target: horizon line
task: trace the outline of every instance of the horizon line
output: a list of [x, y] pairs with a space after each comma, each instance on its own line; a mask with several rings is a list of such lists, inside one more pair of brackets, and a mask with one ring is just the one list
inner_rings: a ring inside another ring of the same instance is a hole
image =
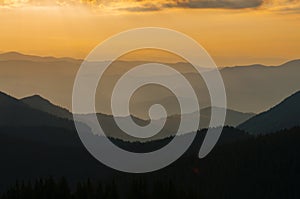
[[[83, 62], [86, 59], [72, 57], [68, 56], [59, 56], [47, 55], [29, 54], [17, 51], [0, 51], [0, 55], [10, 54], [14, 54], [22, 56], [34, 57], [44, 59], [50, 58], [51, 59], [70, 59], [70, 60]], [[220, 69], [228, 68], [243, 67], [259, 66], [268, 67], [278, 67], [290, 62], [296, 61], [300, 61], [300, 57], [298, 58], [292, 59], [288, 59], [285, 61], [284, 61], [277, 65], [272, 65], [262, 64], [258, 62], [251, 63], [243, 65], [241, 64], [242, 65], [237, 64], [228, 66], [216, 66]], [[149, 62], [152, 60], [124, 60], [121, 59], [116, 61], [123, 62]], [[179, 61], [177, 62], [171, 62], [161, 61], [157, 61], [157, 62], [169, 64], [188, 63], [188, 62]], [[100, 62], [110, 62], [110, 60], [104, 60]], [[1, 61], [11, 61], [9, 60], [0, 60]], [[29, 61], [27, 60], [22, 60], [25, 61]], [[156, 60], [152, 61], [155, 62], [155, 61]]]

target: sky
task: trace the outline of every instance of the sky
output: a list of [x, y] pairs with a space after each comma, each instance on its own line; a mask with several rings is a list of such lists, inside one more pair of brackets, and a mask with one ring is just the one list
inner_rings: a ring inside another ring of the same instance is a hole
[[[111, 36], [125, 30], [151, 26], [169, 28], [179, 31], [191, 37], [200, 43], [209, 53], [219, 66], [226, 66], [245, 65], [257, 63], [269, 65], [277, 65], [290, 60], [300, 58], [300, 0], [116, 0], [110, 1], [102, 0], [0, 0], [0, 52], [17, 51], [21, 53], [48, 56], [83, 58], [98, 44]], [[140, 58], [149, 56], [144, 54]]]

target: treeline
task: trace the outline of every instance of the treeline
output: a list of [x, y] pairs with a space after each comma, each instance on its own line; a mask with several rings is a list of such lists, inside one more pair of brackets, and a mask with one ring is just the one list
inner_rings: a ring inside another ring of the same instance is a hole
[[[133, 174], [117, 173], [111, 174], [108, 180], [101, 180], [97, 177], [93, 179], [84, 181], [80, 180], [80, 183], [63, 179], [51, 178], [29, 183], [17, 183], [4, 193], [1, 199], [95, 199], [148, 199], [152, 198], [191, 199], [270, 199], [300, 199], [300, 143], [300, 129], [299, 127], [288, 130], [283, 130], [277, 133], [263, 136], [253, 137], [224, 141], [222, 145], [217, 145], [213, 151], [205, 159], [198, 159], [193, 152], [198, 150], [199, 146], [195, 148], [191, 147], [191, 152], [181, 158], [173, 164], [159, 171], [146, 174]], [[231, 129], [227, 129], [228, 133]], [[230, 131], [234, 132], [234, 128]]]
[[130, 199], [141, 199], [164, 198], [180, 199], [185, 198], [194, 199], [198, 198], [197, 193], [193, 190], [185, 191], [182, 189], [178, 189], [172, 181], [165, 183], [158, 182], [150, 185], [143, 179], [133, 180], [130, 185], [123, 188], [118, 186], [114, 181], [108, 183], [98, 182], [93, 182], [89, 180], [77, 184], [74, 190], [70, 187], [66, 179], [62, 178], [56, 181], [52, 178], [38, 180], [33, 183], [27, 182], [28, 183], [18, 182], [2, 195], [1, 199], [119, 199], [123, 198]]
[[1, 199], [92, 199], [96, 198], [113, 199], [119, 199], [118, 192], [114, 183], [103, 186], [102, 183], [92, 184], [90, 180], [86, 182], [77, 184], [75, 191], [71, 191], [71, 189], [66, 179], [62, 178], [59, 180], [55, 180], [52, 178], [48, 178], [46, 179], [42, 179], [38, 180], [33, 183], [30, 182], [26, 183], [22, 182], [18, 182], [5, 193], [2, 195]]

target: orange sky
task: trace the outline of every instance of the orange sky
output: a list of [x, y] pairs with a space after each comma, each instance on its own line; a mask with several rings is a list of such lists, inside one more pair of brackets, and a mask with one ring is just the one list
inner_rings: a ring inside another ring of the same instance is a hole
[[[149, 26], [154, 26], [170, 28], [180, 31], [192, 37], [205, 47], [219, 66], [238, 65], [257, 63], [273, 65], [279, 64], [288, 60], [300, 58], [300, 0], [265, 0], [261, 5], [248, 8], [236, 8], [236, 6], [243, 5], [244, 0], [235, 0], [241, 4], [211, 5], [217, 8], [204, 7], [200, 4], [194, 4], [202, 0], [186, 1], [161, 0], [149, 1], [124, 0], [106, 1], [92, 1], [88, 4], [81, 0], [68, 0], [50, 1], [24, 0], [0, 0], [0, 52], [16, 51], [28, 54], [77, 57], [75, 58], [83, 58], [100, 42], [112, 35], [128, 29]], [[247, 1], [259, 2], [259, 0], [249, 0]], [[217, 7], [224, 5], [225, 9]], [[225, 0], [229, 2], [233, 0]]]

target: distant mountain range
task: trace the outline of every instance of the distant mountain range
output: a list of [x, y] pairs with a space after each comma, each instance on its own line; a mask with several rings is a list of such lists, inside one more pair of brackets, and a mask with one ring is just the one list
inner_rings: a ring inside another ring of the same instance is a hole
[[[13, 52], [0, 54], [0, 90], [11, 94], [20, 98], [32, 94], [38, 93], [56, 104], [70, 109], [72, 100], [72, 92], [74, 80], [82, 61], [70, 58], [62, 58], [31, 56]], [[239, 66], [223, 68], [220, 71], [224, 81], [228, 100], [228, 108], [234, 110], [247, 113], [259, 113], [268, 109], [279, 103], [283, 99], [300, 90], [300, 60], [294, 60], [278, 66], [265, 66], [261, 65]], [[132, 100], [132, 114], [147, 121], [148, 113], [145, 109], [154, 103], [161, 102], [168, 107], [168, 111], [169, 116], [178, 114], [178, 104], [171, 94], [163, 89], [151, 89], [140, 90]], [[106, 75], [101, 81], [96, 97], [97, 101], [96, 107], [98, 112], [104, 113], [110, 116], [111, 112], [109, 106], [111, 91], [114, 84], [125, 71], [135, 66], [146, 62], [140, 61], [117, 61], [111, 65]], [[211, 106], [207, 89], [204, 82], [195, 72], [188, 63], [168, 64], [183, 73], [188, 80], [192, 83], [200, 101], [201, 108], [209, 107]], [[169, 76], [166, 74], [156, 74], [160, 78], [165, 78], [173, 81], [178, 77]], [[189, 113], [194, 112], [191, 109]]]
[[[138, 193], [144, 192], [151, 182], [161, 181], [163, 186], [153, 186], [163, 198], [175, 198], [178, 192], [174, 192], [172, 196], [160, 191], [160, 187], [172, 187], [177, 190], [187, 187], [202, 193], [200, 198], [259, 198], [290, 197], [299, 198], [299, 172], [300, 165], [299, 156], [300, 126], [300, 112], [299, 69], [300, 61], [294, 61], [278, 67], [267, 67], [258, 65], [246, 67], [225, 68], [221, 70], [226, 85], [230, 108], [235, 107], [239, 110], [259, 110], [276, 105], [272, 108], [259, 114], [245, 113], [228, 109], [225, 125], [236, 126], [236, 128], [225, 126], [217, 145], [207, 157], [199, 160], [197, 156], [201, 145], [208, 129], [203, 129], [197, 132], [194, 142], [184, 154], [179, 159], [169, 166], [159, 171], [138, 175], [134, 175], [118, 172], [102, 164], [90, 155], [81, 142], [74, 125], [72, 112], [55, 104], [69, 103], [73, 78], [79, 66], [81, 61], [68, 58], [60, 58], [29, 56], [16, 53], [0, 54], [0, 89], [21, 99], [18, 99], [0, 91], [0, 193], [15, 184], [18, 189], [13, 190], [11, 198], [21, 197], [16, 190], [21, 191], [27, 198], [34, 197], [24, 187], [24, 182], [33, 183], [35, 192], [40, 192], [40, 187], [34, 185], [34, 181], [39, 181], [43, 178], [51, 176], [55, 179], [65, 177], [71, 185], [71, 189], [77, 185], [83, 187], [78, 182], [88, 179], [89, 183], [94, 181], [109, 182], [113, 181], [119, 188], [121, 194], [128, 193], [128, 189]], [[151, 140], [134, 139], [121, 132], [116, 126], [111, 115], [102, 113], [97, 115], [100, 122], [112, 142], [123, 149], [134, 152], [150, 152], [162, 147], [171, 141], [179, 122], [179, 115], [174, 111], [169, 114], [166, 126], [160, 134]], [[161, 96], [151, 91], [139, 93], [139, 98], [135, 101], [138, 105], [134, 111], [137, 115], [132, 117], [135, 122], [141, 125], [145, 125], [149, 122], [138, 109], [149, 106], [155, 99], [155, 95], [160, 96], [162, 101], [169, 104], [168, 108], [173, 109], [177, 104], [166, 94]], [[207, 127], [212, 109], [221, 109], [217, 107], [201, 109], [200, 128]], [[93, 125], [89, 121], [90, 114], [81, 116], [88, 131], [93, 130]], [[192, 112], [182, 115], [185, 121], [194, 120], [196, 114]], [[195, 74], [187, 72], [186, 76], [197, 83]], [[51, 188], [53, 184], [49, 182], [46, 193], [50, 196]], [[23, 98], [29, 93], [38, 93], [45, 97], [35, 95]], [[204, 91], [200, 84], [197, 92]], [[254, 136], [252, 135], [271, 134], [266, 136]], [[192, 198], [188, 194], [181, 198]], [[90, 191], [93, 186], [86, 186]], [[177, 67], [184, 66], [180, 62]], [[86, 195], [91, 196], [89, 190]], [[97, 136], [99, 140], [104, 138]]]
[[[72, 119], [73, 121], [73, 115], [68, 110], [53, 104], [49, 100], [37, 95], [26, 97], [19, 100], [3, 93], [0, 96], [0, 101], [2, 105], [0, 108], [0, 117], [4, 119], [0, 121], [3, 126], [45, 126], [54, 127], [73, 128]], [[98, 119], [101, 123], [103, 129], [108, 132], [108, 136], [126, 140], [136, 141], [138, 140], [122, 132], [116, 125], [112, 116], [98, 113]], [[161, 139], [176, 134], [180, 118], [178, 114], [167, 118], [166, 126], [161, 133], [160, 133], [151, 139]], [[236, 126], [241, 123], [254, 116], [252, 113], [242, 113], [231, 110], [227, 110], [227, 113], [225, 125], [230, 126]], [[208, 127], [210, 120], [211, 108], [205, 108], [200, 111], [201, 116], [199, 123], [201, 129]], [[80, 115], [81, 121], [87, 125], [93, 130], [97, 124], [91, 123], [91, 115], [88, 114], [84, 115]], [[185, 122], [192, 122], [196, 117], [196, 113], [182, 115]], [[132, 116], [135, 122], [141, 125], [147, 125], [150, 121], [137, 118]], [[159, 120], [153, 121], [158, 125], [163, 122]]]
[[[56, 128], [62, 128], [74, 130], [73, 115], [68, 110], [53, 104], [48, 100], [40, 96], [36, 95], [20, 99], [17, 99], [4, 93], [0, 92], [0, 126], [10, 127], [39, 127], [44, 126]], [[284, 129], [288, 129], [296, 126], [300, 126], [300, 91], [299, 91], [284, 100], [280, 103], [269, 110], [256, 115], [251, 113], [242, 113], [228, 109], [226, 119], [225, 126], [232, 126], [253, 134], [266, 134], [278, 131]], [[122, 132], [116, 125], [112, 116], [98, 113], [98, 119], [108, 136], [120, 139], [134, 141], [142, 141], [144, 140], [136, 139]], [[162, 139], [174, 135], [176, 133], [180, 119], [179, 115], [168, 116], [166, 125], [161, 133], [150, 139]], [[207, 128], [210, 120], [211, 107], [200, 110], [201, 117], [199, 122], [200, 128]], [[90, 123], [90, 119], [91, 115], [87, 114], [88, 115], [81, 115], [82, 121], [93, 130], [95, 124]], [[182, 115], [185, 122], [194, 121], [196, 113]], [[136, 122], [140, 125], [147, 125], [149, 121], [132, 116], [135, 122]], [[160, 124], [161, 120], [155, 120], [154, 123]]]
[[[0, 92], [0, 126], [13, 127], [39, 127], [44, 126], [56, 128], [74, 129], [73, 116], [68, 110], [53, 104], [48, 100], [40, 96], [36, 95], [20, 99], [17, 99], [4, 93]], [[256, 115], [251, 113], [242, 113], [228, 109], [224, 126], [232, 126], [253, 134], [266, 134], [278, 131], [284, 129], [288, 129], [296, 126], [300, 126], [300, 91], [283, 100], [281, 103], [280, 103], [269, 110]], [[98, 119], [101, 123], [102, 127], [107, 134], [107, 136], [125, 140], [136, 141], [147, 141], [135, 138], [123, 133], [116, 125], [112, 116], [98, 113]], [[180, 121], [180, 115], [172, 115], [167, 118], [167, 123], [162, 131], [151, 139], [161, 139], [175, 135]], [[200, 111], [199, 129], [207, 128], [210, 121], [211, 108], [205, 108]], [[92, 131], [95, 124], [91, 123], [90, 120], [91, 115], [87, 114], [85, 115], [80, 115], [81, 121], [91, 128]], [[187, 122], [195, 120], [196, 116], [196, 113], [182, 115], [183, 120]], [[147, 125], [150, 121], [131, 116], [138, 125]], [[154, 120], [159, 125], [162, 121], [160, 120]], [[220, 108], [214, 107], [216, 109]]]
[[[226, 117], [224, 125], [226, 126], [230, 126], [235, 127], [238, 125], [251, 118], [256, 115], [253, 113], [244, 113], [229, 109], [227, 109], [226, 112]], [[208, 107], [200, 110], [200, 121], [199, 125], [201, 129], [210, 127], [209, 126], [209, 125], [211, 118], [211, 113], [212, 109], [218, 110], [219, 108], [219, 111], [223, 109], [222, 108], [216, 107]], [[181, 116], [185, 119], [183, 120], [190, 121], [195, 120], [196, 116], [196, 113], [192, 113], [190, 114], [184, 114]], [[180, 115], [171, 115], [173, 116], [169, 116], [169, 119], [175, 123], [180, 119]]]
[[62, 61], [73, 62], [77, 62], [77, 61], [81, 62], [82, 60], [65, 57], [61, 58], [51, 57], [52, 56], [43, 57], [32, 55], [25, 55], [21, 53], [15, 52], [6, 52], [8, 53], [4, 53], [0, 54], [0, 61], [24, 61], [41, 62], [57, 62]]
[[277, 105], [269, 110], [259, 114], [255, 116], [243, 123], [238, 126], [238, 128], [246, 131], [252, 134], [266, 134], [279, 131], [285, 129], [289, 129], [296, 126], [300, 126], [300, 91], [287, 98]]
[[[49, 101], [37, 95], [20, 99], [17, 99], [4, 93], [0, 92], [0, 136], [16, 137], [16, 138], [33, 142], [37, 142], [54, 146], [66, 146], [81, 145], [77, 135], [72, 116], [72, 113], [68, 112], [67, 110], [53, 104]], [[107, 136], [113, 139], [119, 140], [118, 143], [122, 144], [121, 140], [133, 142], [140, 141], [146, 142], [152, 140], [158, 140], [170, 139], [171, 136], [175, 136], [177, 124], [176, 123], [179, 116], [173, 116], [167, 119], [167, 124], [170, 125], [156, 136], [149, 140], [134, 139], [128, 135], [124, 134], [116, 125], [112, 116], [101, 114], [97, 114], [97, 115], [102, 127], [107, 134]], [[233, 116], [228, 121], [235, 123], [251, 116], [253, 114], [245, 114], [229, 110], [227, 117]], [[232, 134], [233, 131], [237, 132], [236, 137], [249, 137], [240, 130], [227, 127], [225, 127], [228, 136], [225, 136], [225, 142], [235, 139], [235, 134]], [[82, 119], [81, 121], [93, 129], [93, 124], [90, 124], [89, 119], [91, 115], [79, 115]], [[149, 122], [132, 116], [135, 122], [140, 125], [145, 125]], [[191, 120], [195, 117], [191, 114], [189, 115], [184, 115], [186, 120]], [[209, 115], [210, 113], [210, 109], [208, 107], [202, 111]], [[202, 134], [200, 139], [203, 139], [204, 134]]]

